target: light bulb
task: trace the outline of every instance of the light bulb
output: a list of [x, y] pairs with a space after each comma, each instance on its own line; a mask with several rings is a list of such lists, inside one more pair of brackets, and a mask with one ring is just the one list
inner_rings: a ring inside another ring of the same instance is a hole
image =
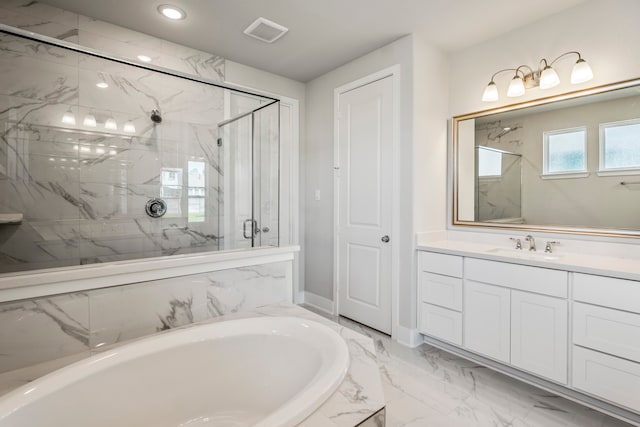
[[83, 121], [83, 125], [87, 127], [96, 127], [97, 125], [96, 119], [94, 115], [89, 114], [87, 115], [86, 115]]
[[96, 84], [97, 87], [103, 89], [105, 89], [109, 87], [109, 85], [105, 82], [100, 82]]
[[117, 130], [117, 124], [114, 118], [108, 118], [105, 122], [105, 126], [104, 124], [105, 129], [110, 130]]
[[482, 101], [487, 102], [497, 101], [499, 98], [497, 86], [492, 80], [487, 86], [485, 89], [482, 97]]
[[152, 58], [146, 55], [138, 55], [137, 57], [140, 61], [145, 62], [151, 62]]
[[64, 113], [62, 119], [62, 123], [68, 125], [75, 126], [76, 122], [75, 116], [71, 110], [69, 109], [68, 111]]
[[135, 126], [132, 121], [131, 122], [130, 120], [125, 123], [123, 128], [124, 132], [129, 133], [135, 133], [136, 131]]
[[507, 97], [515, 97], [522, 96], [525, 92], [525, 88], [524, 83], [521, 77], [516, 75], [512, 79], [508, 88]]
[[593, 77], [593, 73], [591, 68], [586, 61], [580, 58], [573, 67], [571, 75], [571, 83], [576, 84], [583, 83], [592, 79]]
[[181, 20], [186, 17], [186, 13], [181, 9], [175, 6], [169, 5], [162, 5], [158, 7], [158, 11], [165, 17], [172, 20]]
[[543, 70], [540, 77], [540, 89], [546, 89], [551, 88], [557, 86], [560, 82], [559, 76], [556, 72], [551, 66], [547, 65]]

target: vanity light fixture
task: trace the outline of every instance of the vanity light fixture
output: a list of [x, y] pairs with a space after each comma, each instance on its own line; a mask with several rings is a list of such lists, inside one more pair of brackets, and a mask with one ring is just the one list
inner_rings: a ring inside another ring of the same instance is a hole
[[89, 114], [87, 115], [86, 115], [83, 121], [83, 125], [87, 127], [90, 127], [95, 128], [97, 125], [96, 119], [94, 115], [90, 114]]
[[165, 17], [172, 20], [181, 20], [186, 17], [186, 13], [181, 9], [177, 7], [172, 5], [165, 4], [158, 7], [158, 12]]
[[[482, 98], [483, 101], [488, 102], [497, 101], [499, 97], [498, 89], [494, 79], [497, 75], [507, 71], [514, 72], [513, 77], [509, 85], [507, 93], [507, 97], [516, 97], [524, 95], [527, 89], [538, 86], [542, 89], [548, 89], [556, 86], [560, 83], [560, 79], [553, 66], [558, 60], [569, 55], [577, 55], [578, 59], [572, 70], [570, 82], [573, 84], [583, 83], [592, 79], [593, 75], [591, 68], [586, 61], [582, 58], [580, 53], [576, 51], [570, 51], [562, 54], [550, 62], [545, 58], [540, 60], [537, 71], [526, 65], [521, 65], [516, 68], [510, 68], [499, 70], [493, 74], [489, 83], [485, 89]], [[526, 74], [523, 69], [527, 70]]]
[[69, 110], [64, 113], [61, 121], [62, 121], [63, 124], [74, 126], [76, 125], [76, 120], [75, 116], [71, 110], [70, 108]]
[[127, 133], [135, 133], [136, 131], [136, 130], [135, 126], [131, 120], [130, 120], [126, 122], [123, 127], [123, 131]]

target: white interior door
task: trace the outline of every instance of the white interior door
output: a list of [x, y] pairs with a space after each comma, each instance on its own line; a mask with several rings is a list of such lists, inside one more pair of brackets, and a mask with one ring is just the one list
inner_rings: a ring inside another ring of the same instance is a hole
[[391, 334], [391, 309], [392, 253], [393, 237], [391, 233], [392, 222], [393, 106], [393, 77], [389, 76], [338, 95], [338, 125], [339, 169], [337, 177], [338, 204], [337, 267], [338, 313], [386, 333]]

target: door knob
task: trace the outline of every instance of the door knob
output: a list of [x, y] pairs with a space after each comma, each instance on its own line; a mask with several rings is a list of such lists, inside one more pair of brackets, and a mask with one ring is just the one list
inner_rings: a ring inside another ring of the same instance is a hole
[[390, 239], [388, 235], [386, 235], [381, 238], [381, 240], [382, 242], [387, 243], [391, 240]]

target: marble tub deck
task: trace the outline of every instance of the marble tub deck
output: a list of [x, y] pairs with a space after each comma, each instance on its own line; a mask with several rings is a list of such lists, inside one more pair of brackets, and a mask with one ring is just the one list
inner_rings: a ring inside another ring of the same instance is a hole
[[427, 344], [412, 349], [391, 340], [388, 336], [345, 318], [323, 315], [329, 319], [372, 338], [375, 343], [377, 360], [380, 370], [385, 397], [386, 427], [596, 427], [631, 427], [627, 423], [509, 377]]
[[[350, 365], [346, 376], [339, 388], [320, 408], [298, 426], [305, 427], [329, 427], [384, 426], [383, 414], [379, 413], [384, 407], [385, 402], [374, 342], [369, 336], [356, 332], [353, 328], [342, 325], [298, 306], [290, 304], [275, 304], [249, 310], [217, 317], [197, 324], [217, 322], [235, 319], [265, 316], [290, 316], [312, 320], [327, 325], [340, 334], [347, 343], [350, 355]], [[0, 396], [41, 376], [86, 357], [84, 353], [0, 374]], [[96, 354], [123, 344], [117, 344], [91, 353]], [[194, 327], [196, 323], [183, 327]]]

